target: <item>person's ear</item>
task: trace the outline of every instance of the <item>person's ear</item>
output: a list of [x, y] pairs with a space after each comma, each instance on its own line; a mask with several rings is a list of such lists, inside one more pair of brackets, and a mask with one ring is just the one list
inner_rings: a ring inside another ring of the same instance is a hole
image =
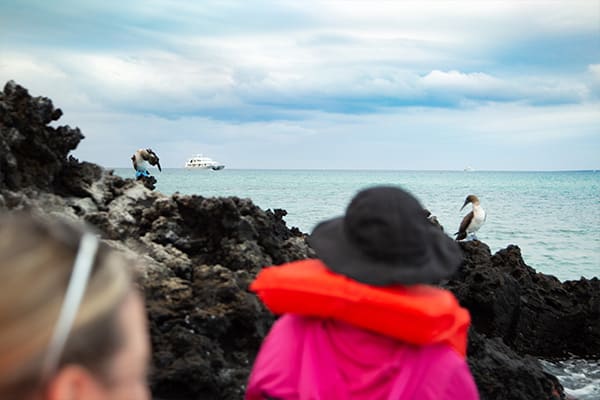
[[80, 366], [74, 365], [69, 365], [62, 368], [50, 381], [46, 389], [45, 400], [94, 400], [99, 398], [99, 388], [94, 378], [88, 370]]

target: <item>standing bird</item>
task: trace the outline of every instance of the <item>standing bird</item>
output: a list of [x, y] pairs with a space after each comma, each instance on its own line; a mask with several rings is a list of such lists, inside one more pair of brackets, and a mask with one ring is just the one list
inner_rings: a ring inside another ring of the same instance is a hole
[[481, 228], [486, 219], [486, 212], [481, 206], [478, 197], [474, 195], [468, 195], [461, 209], [461, 212], [467, 204], [472, 203], [472, 211], [465, 215], [460, 225], [459, 230], [455, 235], [457, 235], [456, 240], [460, 240], [465, 239], [468, 235], [472, 235], [472, 239], [476, 239], [475, 232]]
[[134, 168], [136, 172], [136, 179], [140, 179], [143, 177], [149, 177], [150, 173], [148, 171], [148, 164], [158, 167], [159, 171], [162, 171], [159, 161], [159, 157], [157, 155], [152, 149], [148, 148], [149, 149], [139, 149], [133, 154], [131, 158]]

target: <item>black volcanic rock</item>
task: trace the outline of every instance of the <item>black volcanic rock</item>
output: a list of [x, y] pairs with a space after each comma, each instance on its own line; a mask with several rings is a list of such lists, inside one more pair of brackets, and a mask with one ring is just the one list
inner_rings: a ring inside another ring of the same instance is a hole
[[487, 245], [478, 241], [460, 242], [466, 260], [457, 277], [445, 285], [456, 294], [462, 304], [471, 311], [474, 329], [490, 337], [499, 337], [516, 352], [543, 357], [561, 357], [571, 355], [586, 357], [600, 357], [600, 282], [597, 278], [575, 281], [561, 282], [553, 276], [538, 273], [524, 263], [518, 246], [511, 245], [492, 256]]
[[142, 176], [138, 178], [144, 185], [144, 186], [150, 190], [154, 190], [155, 189], [155, 185], [157, 182], [156, 178], [152, 176]]
[[468, 354], [469, 365], [475, 379], [482, 400], [490, 400], [494, 399], [513, 400], [539, 399], [550, 400], [561, 400], [565, 399], [562, 387], [556, 377], [545, 372], [536, 358], [529, 356], [520, 356], [511, 349], [499, 338], [488, 339], [483, 335], [471, 330], [469, 337]]
[[67, 155], [83, 137], [79, 130], [66, 127], [52, 128], [46, 124], [60, 116], [48, 98], [30, 96], [26, 89], [10, 81], [0, 95], [0, 209], [23, 209], [85, 221], [98, 228], [107, 242], [143, 262], [142, 285], [145, 292], [152, 339], [154, 372], [151, 378], [153, 393], [168, 398], [205, 398], [238, 399], [242, 396], [253, 359], [274, 318], [246, 288], [262, 266], [305, 258], [312, 254], [301, 231], [286, 227], [284, 210], [262, 210], [246, 198], [207, 198], [200, 196], [165, 196], [147, 189], [155, 182], [139, 182], [118, 177], [96, 165], [79, 161]]
[[[96, 165], [79, 161], [67, 155], [83, 137], [78, 129], [49, 127], [48, 123], [59, 118], [61, 113], [48, 98], [30, 96], [24, 88], [10, 81], [0, 94], [0, 209], [23, 209], [85, 221], [99, 229], [107, 243], [143, 263], [141, 284], [145, 293], [153, 347], [153, 371], [150, 380], [154, 396], [165, 400], [186, 399], [241, 399], [255, 354], [274, 318], [246, 288], [261, 267], [315, 256], [307, 244], [305, 235], [295, 228], [289, 229], [283, 220], [285, 210], [262, 210], [248, 199], [174, 195], [168, 196], [151, 191], [144, 183], [118, 177]], [[466, 261], [462, 269], [447, 285], [471, 312], [473, 321], [468, 353], [470, 366], [484, 400], [517, 399], [564, 399], [562, 388], [555, 378], [545, 373], [533, 355], [560, 356], [568, 352], [581, 355], [597, 354], [600, 343], [599, 282], [595, 279], [562, 283], [525, 265], [516, 245], [492, 255], [484, 242], [461, 242]]]
[[58, 185], [57, 178], [67, 163], [67, 154], [76, 147], [83, 137], [79, 129], [72, 129], [67, 126], [55, 128], [48, 126], [50, 122], [59, 119], [63, 111], [54, 108], [51, 100], [45, 97], [31, 97], [26, 89], [9, 80], [0, 95], [0, 187], [6, 187], [12, 190], [16, 190], [31, 186], [50, 191]]
[[200, 265], [192, 267], [190, 280], [173, 277], [160, 280], [154, 279], [146, 281], [145, 289], [151, 325], [155, 372], [153, 378], [155, 396], [168, 399], [238, 399], [242, 398], [253, 359], [263, 338], [273, 321], [273, 316], [262, 307], [256, 297], [246, 290], [253, 276], [245, 271], [235, 271], [216, 265]]

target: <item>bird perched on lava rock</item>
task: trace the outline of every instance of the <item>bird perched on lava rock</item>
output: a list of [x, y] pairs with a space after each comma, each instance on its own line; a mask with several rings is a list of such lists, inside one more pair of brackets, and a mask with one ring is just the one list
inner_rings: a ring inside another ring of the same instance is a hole
[[459, 230], [455, 235], [457, 235], [456, 240], [462, 240], [471, 235], [472, 239], [476, 239], [475, 232], [479, 230], [486, 220], [486, 212], [481, 206], [478, 197], [474, 195], [468, 195], [461, 209], [461, 212], [470, 202], [472, 205], [472, 209], [463, 219], [460, 225]]
[[159, 160], [159, 158], [155, 152], [152, 149], [148, 148], [146, 149], [139, 149], [133, 154], [131, 158], [134, 168], [136, 172], [136, 179], [140, 179], [143, 177], [150, 177], [150, 173], [148, 171], [148, 164], [153, 166], [157, 166], [160, 172], [162, 171]]

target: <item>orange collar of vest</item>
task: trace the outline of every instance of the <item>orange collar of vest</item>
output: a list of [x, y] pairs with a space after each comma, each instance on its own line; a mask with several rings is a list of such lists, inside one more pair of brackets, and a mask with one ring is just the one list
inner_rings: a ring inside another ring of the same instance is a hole
[[250, 286], [250, 290], [256, 293], [269, 310], [275, 314], [292, 313], [307, 316], [335, 319], [416, 345], [444, 343], [455, 349], [461, 356], [465, 357], [470, 316], [468, 311], [460, 306], [453, 294], [449, 291], [429, 285], [397, 286], [376, 287], [364, 284], [332, 272], [318, 259], [307, 259], [282, 265], [264, 268]]

